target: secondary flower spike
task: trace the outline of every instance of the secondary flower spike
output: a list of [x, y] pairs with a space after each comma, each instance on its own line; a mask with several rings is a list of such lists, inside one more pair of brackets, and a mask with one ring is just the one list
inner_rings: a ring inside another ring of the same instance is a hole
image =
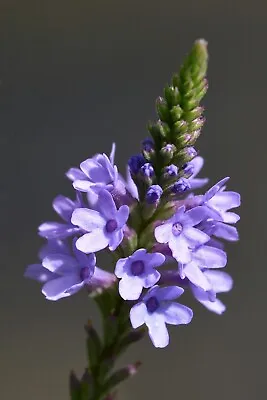
[[99, 211], [83, 208], [77, 209], [73, 212], [71, 220], [73, 224], [78, 226], [88, 233], [86, 233], [77, 240], [76, 245], [79, 250], [85, 253], [90, 253], [99, 251], [107, 247], [113, 252], [123, 240], [123, 236], [124, 228], [129, 216], [129, 208], [126, 204], [122, 206], [117, 210], [116, 206], [111, 194], [107, 190], [102, 190], [99, 194], [97, 205]]

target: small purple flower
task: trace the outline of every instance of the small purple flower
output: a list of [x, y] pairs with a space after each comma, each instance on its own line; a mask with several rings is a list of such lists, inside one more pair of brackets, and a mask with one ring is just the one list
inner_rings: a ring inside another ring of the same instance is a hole
[[190, 323], [193, 316], [192, 309], [171, 300], [178, 298], [184, 291], [183, 289], [177, 286], [162, 287], [162, 288], [156, 285], [150, 289], [140, 302], [133, 306], [130, 311], [130, 318], [133, 328], [137, 328], [144, 324], [147, 324], [149, 335], [155, 347], [163, 348], [167, 346], [169, 342], [169, 336], [166, 324], [178, 325]]
[[160, 253], [149, 253], [144, 249], [138, 249], [129, 257], [118, 260], [115, 269], [115, 275], [121, 279], [119, 283], [119, 293], [124, 300], [137, 300], [140, 296], [143, 288], [149, 288], [156, 284], [160, 278], [160, 273], [154, 268], [163, 264], [165, 260], [165, 256]]
[[129, 159], [128, 164], [131, 174], [135, 175], [139, 172], [141, 168], [146, 162], [145, 158], [143, 157], [144, 156], [140, 154], [138, 155], [133, 156]]
[[202, 223], [202, 228], [205, 232], [209, 232], [208, 231], [216, 237], [231, 241], [236, 241], [239, 237], [237, 230], [234, 226], [228, 225], [230, 223], [235, 223], [239, 220], [239, 216], [235, 213], [227, 211], [240, 205], [240, 196], [237, 192], [224, 191], [225, 185], [229, 178], [227, 177], [220, 181], [207, 191], [204, 196], [200, 196], [201, 200], [200, 204], [205, 207], [206, 207], [208, 215], [208, 219]]
[[151, 185], [148, 190], [146, 194], [145, 201], [146, 199], [147, 204], [155, 204], [159, 201], [161, 196], [163, 193], [163, 192], [162, 188], [158, 185]]
[[117, 210], [115, 203], [110, 193], [105, 190], [99, 191], [99, 196], [97, 206], [98, 211], [84, 208], [78, 209], [75, 210], [72, 215], [72, 223], [78, 226], [88, 233], [86, 233], [77, 240], [76, 245], [79, 250], [85, 253], [92, 253], [103, 249], [108, 246], [111, 251], [114, 251], [120, 244], [123, 238], [123, 230], [128, 219], [129, 213], [129, 208], [126, 204], [122, 206]]
[[221, 220], [225, 223], [235, 223], [239, 221], [240, 217], [235, 213], [227, 211], [230, 209], [235, 208], [240, 206], [240, 194], [236, 192], [229, 191], [225, 191], [225, 184], [229, 179], [228, 177], [223, 179], [216, 184], [206, 192], [206, 193], [203, 197], [203, 203], [211, 210], [215, 211], [221, 216]]
[[189, 179], [191, 188], [193, 190], [203, 187], [208, 181], [208, 178], [196, 178], [196, 177], [202, 168], [204, 163], [204, 159], [202, 157], [198, 156], [191, 160], [190, 162], [191, 166], [192, 164], [194, 169], [193, 173]]
[[203, 270], [221, 268], [225, 267], [227, 262], [227, 258], [226, 253], [222, 250], [207, 245], [203, 245], [192, 252], [192, 260], [188, 263], [184, 265], [180, 263], [179, 266], [179, 274], [182, 280], [183, 279], [187, 278], [191, 283], [205, 291], [213, 290], [211, 284]]
[[172, 164], [164, 168], [164, 172], [169, 176], [171, 177], [176, 176], [177, 176], [178, 172], [178, 167], [176, 165]]
[[75, 238], [73, 245], [73, 256], [63, 253], [51, 253], [46, 255], [41, 264], [34, 264], [29, 266], [25, 272], [25, 276], [39, 281], [40, 282], [44, 283], [42, 290], [42, 292], [48, 300], [57, 300], [61, 298], [69, 296], [79, 291], [84, 285], [89, 283], [94, 273], [96, 260], [94, 254], [86, 255], [75, 248]]
[[172, 192], [176, 194], [183, 193], [188, 190], [190, 189], [190, 184], [189, 180], [188, 180], [184, 178], [180, 178], [179, 180], [172, 185], [171, 190]]
[[145, 163], [140, 169], [141, 174], [145, 177], [149, 178], [154, 176], [155, 173], [154, 172], [153, 166], [149, 163]]
[[210, 239], [208, 235], [194, 227], [206, 218], [206, 213], [205, 208], [199, 206], [185, 212], [185, 207], [181, 206], [174, 216], [168, 220], [164, 222], [164, 224], [155, 228], [155, 238], [160, 243], [168, 243], [169, 246], [172, 252], [173, 257], [180, 263], [185, 264], [191, 261], [192, 255], [191, 249], [205, 243]]
[[205, 291], [202, 289], [190, 283], [190, 287], [195, 298], [203, 305], [209, 310], [213, 312], [218, 314], [222, 314], [226, 309], [225, 305], [216, 297], [217, 293], [227, 292], [231, 290], [233, 285], [233, 281], [230, 275], [222, 271], [204, 270], [203, 273], [210, 284], [211, 288], [209, 291]]
[[65, 196], [59, 195], [54, 200], [52, 205], [54, 209], [57, 213], [66, 223], [50, 222], [46, 222], [40, 225], [38, 229], [40, 236], [49, 239], [63, 239], [77, 234], [80, 232], [80, 228], [71, 223], [71, 217], [74, 210], [83, 206], [81, 199], [78, 194], [75, 202]]
[[113, 145], [111, 154], [110, 158], [105, 154], [96, 154], [95, 156], [84, 161], [80, 165], [80, 170], [76, 168], [72, 168], [66, 173], [67, 177], [73, 181], [73, 185], [75, 189], [83, 192], [87, 192], [91, 190], [97, 193], [102, 189], [112, 190], [118, 179], [118, 172], [117, 168], [114, 164], [115, 145]]

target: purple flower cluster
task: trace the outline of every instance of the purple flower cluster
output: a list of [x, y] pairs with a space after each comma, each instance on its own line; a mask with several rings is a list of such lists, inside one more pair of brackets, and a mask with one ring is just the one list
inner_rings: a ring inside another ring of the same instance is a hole
[[[66, 175], [72, 182], [77, 195], [74, 201], [62, 196], [56, 197], [52, 206], [63, 222], [45, 222], [39, 226], [39, 235], [48, 241], [39, 253], [39, 263], [28, 266], [25, 276], [43, 283], [42, 292], [47, 299], [55, 300], [72, 295], [84, 287], [90, 291], [118, 284], [118, 293], [125, 301], [129, 301], [129, 316], [133, 329], [146, 324], [152, 343], [157, 347], [165, 347], [170, 342], [166, 324], [178, 325], [190, 323], [193, 316], [192, 310], [176, 301], [186, 289], [190, 290], [197, 301], [213, 312], [220, 314], [225, 310], [225, 306], [217, 297], [218, 293], [230, 291], [233, 279], [226, 273], [221, 271], [226, 265], [227, 257], [222, 240], [234, 241], [238, 240], [238, 234], [234, 224], [239, 220], [239, 216], [230, 210], [240, 205], [240, 197], [238, 193], [226, 190], [225, 184], [229, 178], [223, 179], [211, 188], [203, 195], [192, 193], [207, 183], [207, 179], [199, 179], [197, 175], [203, 164], [203, 159], [196, 155], [194, 148], [188, 147], [188, 154], [190, 161], [179, 167], [171, 161], [160, 169], [147, 158], [155, 153], [153, 140], [145, 140], [143, 144], [143, 154], [131, 157], [128, 163], [127, 180], [123, 179], [114, 163], [115, 145], [109, 157], [105, 154], [98, 154], [82, 162], [80, 168], [71, 168]], [[104, 249], [113, 252], [116, 259], [114, 275], [96, 266], [96, 253]], [[173, 145], [166, 143], [161, 154], [167, 159], [173, 150]], [[138, 240], [131, 242], [133, 236]]]

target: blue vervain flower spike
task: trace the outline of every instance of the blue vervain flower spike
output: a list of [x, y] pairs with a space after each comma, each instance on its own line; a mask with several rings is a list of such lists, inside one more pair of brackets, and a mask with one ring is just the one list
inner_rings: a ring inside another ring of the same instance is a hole
[[[47, 300], [54, 301], [69, 297], [85, 289], [90, 299], [94, 300], [100, 311], [102, 323], [102, 336], [98, 333], [90, 320], [85, 324], [87, 355], [87, 364], [81, 379], [71, 372], [69, 381], [71, 400], [115, 400], [117, 385], [137, 372], [141, 364], [139, 360], [116, 370], [115, 363], [118, 357], [132, 344], [139, 341], [148, 333], [152, 343], [157, 348], [163, 348], [170, 344], [168, 325], [187, 325], [193, 320], [193, 310], [177, 301], [185, 291], [189, 291], [197, 302], [216, 314], [222, 314], [227, 308], [216, 295], [232, 290], [233, 282], [231, 276], [224, 271], [228, 260], [223, 241], [235, 241], [239, 238], [236, 226], [240, 216], [231, 210], [240, 206], [240, 194], [226, 190], [229, 178], [224, 178], [201, 194], [195, 192], [207, 184], [208, 179], [198, 177], [204, 162], [195, 145], [204, 123], [203, 108], [200, 103], [208, 88], [206, 77], [208, 57], [206, 40], [201, 39], [196, 41], [178, 73], [173, 76], [171, 82], [156, 101], [157, 121], [147, 125], [151, 136], [142, 141], [139, 153], [130, 156], [126, 169], [126, 179], [119, 173], [115, 159], [115, 143], [109, 154], [97, 154], [81, 162], [79, 167], [70, 168], [66, 174], [77, 193], [74, 201], [59, 194], [52, 203], [62, 222], [45, 222], [38, 227], [39, 235], [47, 241], [39, 252], [39, 261], [26, 267], [25, 277], [33, 279], [42, 284], [42, 293]], [[100, 267], [97, 258], [100, 251], [111, 254], [111, 265], [108, 271]]]

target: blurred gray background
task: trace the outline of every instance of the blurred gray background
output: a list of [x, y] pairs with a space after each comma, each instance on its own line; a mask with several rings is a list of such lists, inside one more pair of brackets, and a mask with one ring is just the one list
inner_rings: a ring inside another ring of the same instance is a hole
[[239, 226], [241, 241], [229, 247], [228, 271], [234, 276], [235, 286], [232, 292], [223, 297], [229, 310], [221, 317], [214, 315], [185, 296], [184, 302], [194, 307], [195, 317], [190, 326], [171, 329], [171, 344], [166, 350], [156, 350], [147, 338], [128, 352], [122, 361], [141, 359], [144, 364], [139, 374], [121, 387], [119, 399], [130, 400], [142, 399], [225, 400], [262, 399], [266, 397], [266, 301], [265, 292], [267, 273], [264, 248], [266, 241], [266, 85], [267, 81], [266, 30], [267, 9], [265, 1], [172, 1], [115, 1], [99, 0], [7, 1], [0, 2], [0, 137], [1, 189], [0, 193], [1, 231], [0, 252], [1, 256], [0, 305], [1, 324], [0, 333], [0, 398], [4, 400], [68, 400], [68, 374], [71, 367], [81, 374], [85, 363], [85, 350], [83, 325], [89, 316], [98, 320], [96, 310], [83, 293], [56, 303], [46, 301], [41, 294], [39, 285], [22, 277], [26, 265], [37, 261], [37, 252], [42, 242], [36, 235], [37, 225], [46, 220], [53, 220], [52, 199], [59, 193], [71, 196], [72, 189], [64, 174], [67, 169], [97, 152], [109, 152], [113, 140], [117, 142], [117, 164], [123, 169], [128, 157], [138, 151], [140, 142], [147, 134], [145, 129], [147, 121], [155, 117], [154, 101], [179, 65], [195, 39], [202, 37], [208, 40], [210, 56], [209, 75], [210, 88], [205, 100], [207, 123], [198, 144], [200, 152], [207, 159], [202, 177], [209, 175], [212, 183], [227, 175], [231, 175], [230, 188], [241, 192], [243, 201]]

